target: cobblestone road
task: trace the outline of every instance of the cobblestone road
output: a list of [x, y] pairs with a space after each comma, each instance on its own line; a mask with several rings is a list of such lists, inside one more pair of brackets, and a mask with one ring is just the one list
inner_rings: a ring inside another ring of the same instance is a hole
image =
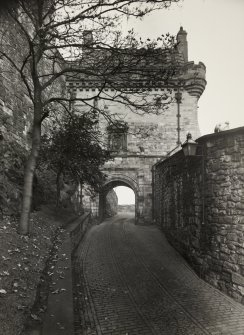
[[161, 232], [155, 226], [135, 226], [131, 217], [127, 215], [123, 215], [107, 220], [100, 225], [93, 227], [77, 251], [74, 261], [74, 279], [75, 315], [76, 335], [201, 335], [206, 334], [219, 335], [244, 335], [244, 307], [240, 305], [199, 279], [177, 252], [169, 245]]

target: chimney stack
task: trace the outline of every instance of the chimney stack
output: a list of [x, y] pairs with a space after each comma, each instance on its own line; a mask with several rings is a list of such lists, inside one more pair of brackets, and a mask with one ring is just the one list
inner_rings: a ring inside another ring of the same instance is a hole
[[183, 31], [183, 27], [180, 27], [180, 29], [177, 35], [177, 37], [178, 51], [183, 55], [185, 63], [186, 62], [188, 62], [188, 48], [187, 37], [187, 33], [184, 29]]

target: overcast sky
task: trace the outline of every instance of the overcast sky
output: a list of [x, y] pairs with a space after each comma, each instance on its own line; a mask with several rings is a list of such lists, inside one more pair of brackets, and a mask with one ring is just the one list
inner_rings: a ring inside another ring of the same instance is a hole
[[[200, 130], [202, 135], [212, 133], [216, 124], [220, 122], [230, 121], [230, 128], [244, 126], [244, 35], [244, 0], [185, 0], [178, 4], [174, 4], [168, 10], [164, 10], [152, 13], [141, 21], [128, 22], [128, 28], [132, 26], [141, 36], [154, 38], [167, 32], [176, 35], [181, 25], [188, 33], [188, 50], [189, 60], [197, 62], [202, 61], [206, 66], [206, 74], [207, 86], [202, 96], [199, 101], [199, 118]], [[125, 188], [118, 188], [117, 191], [120, 199], [120, 203], [133, 203], [133, 194], [127, 193]]]
[[244, 89], [244, 7], [244, 0], [185, 0], [178, 4], [173, 4], [169, 9], [155, 12], [146, 17], [142, 21], [138, 21], [129, 22], [142, 37], [156, 37], [164, 33], [168, 32], [172, 34], [177, 34], [181, 25], [187, 31], [189, 60], [197, 62], [202, 61], [206, 66], [206, 75], [207, 85], [205, 91], [199, 101], [199, 118], [200, 130], [202, 135], [213, 132], [215, 125], [220, 122], [230, 121], [230, 128], [244, 126], [244, 109], [243, 105]]

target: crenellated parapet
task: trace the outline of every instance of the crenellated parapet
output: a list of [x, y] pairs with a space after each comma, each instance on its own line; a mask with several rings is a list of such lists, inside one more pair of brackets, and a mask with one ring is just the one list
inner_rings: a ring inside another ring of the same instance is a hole
[[[130, 93], [138, 90], [138, 87], [143, 90], [148, 90], [165, 88], [185, 90], [189, 95], [199, 99], [203, 92], [207, 83], [205, 78], [206, 72], [206, 66], [200, 61], [197, 65], [192, 61], [188, 61], [188, 50], [187, 33], [181, 26], [177, 36], [177, 46], [173, 50], [156, 48], [151, 50], [142, 49], [132, 50], [129, 53], [128, 50], [118, 50], [114, 55], [112, 50], [94, 49], [89, 48], [89, 55], [86, 51], [86, 48], [92, 40], [92, 31], [87, 31], [84, 37], [84, 44], [85, 66], [92, 63], [95, 67], [98, 66], [97, 71], [93, 71], [92, 75], [88, 75], [84, 72], [71, 75], [67, 74], [66, 79], [68, 91], [74, 93], [80, 88], [83, 90], [93, 90], [100, 87], [106, 82], [106, 86], [105, 90], [111, 89]], [[116, 73], [107, 71], [101, 74], [101, 64], [112, 62], [116, 59], [121, 61], [128, 70], [121, 73]], [[80, 68], [83, 64], [84, 58], [79, 61], [73, 62], [68, 62], [69, 66]], [[109, 61], [96, 64], [98, 59], [108, 59]]]

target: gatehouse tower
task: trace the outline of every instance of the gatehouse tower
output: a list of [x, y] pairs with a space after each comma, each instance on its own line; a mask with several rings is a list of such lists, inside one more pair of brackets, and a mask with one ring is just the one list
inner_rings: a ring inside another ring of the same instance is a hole
[[[206, 86], [205, 74], [206, 70], [203, 63], [196, 64], [192, 61], [188, 61], [187, 33], [181, 27], [177, 35], [177, 49], [175, 53], [165, 55], [159, 59], [159, 64], [165, 61], [169, 62], [178, 57], [181, 68], [180, 80], [172, 80], [169, 86], [162, 81], [152, 82], [145, 89], [152, 95], [160, 92], [165, 94], [166, 99], [171, 99], [167, 108], [157, 115], [151, 113], [139, 114], [132, 111], [128, 106], [119, 104], [118, 102], [100, 99], [96, 99], [97, 106], [112, 115], [118, 115], [118, 125], [110, 124], [108, 120], [101, 115], [99, 120], [101, 129], [104, 134], [104, 141], [111, 151], [114, 159], [106, 163], [103, 169], [107, 176], [107, 179], [97, 201], [100, 219], [104, 216], [106, 195], [114, 186], [127, 186], [135, 192], [135, 208], [136, 223], [143, 224], [152, 221], [152, 191], [153, 183], [151, 169], [155, 163], [166, 158], [173, 151], [180, 147], [181, 142], [185, 141], [186, 133], [190, 131], [194, 139], [200, 136], [198, 121], [198, 101]], [[98, 88], [92, 80], [82, 81], [77, 78], [67, 78], [68, 90], [77, 97], [91, 96]], [[113, 96], [114, 88], [108, 86], [104, 91]], [[81, 108], [78, 101], [76, 107]], [[178, 82], [185, 83], [182, 85]]]

